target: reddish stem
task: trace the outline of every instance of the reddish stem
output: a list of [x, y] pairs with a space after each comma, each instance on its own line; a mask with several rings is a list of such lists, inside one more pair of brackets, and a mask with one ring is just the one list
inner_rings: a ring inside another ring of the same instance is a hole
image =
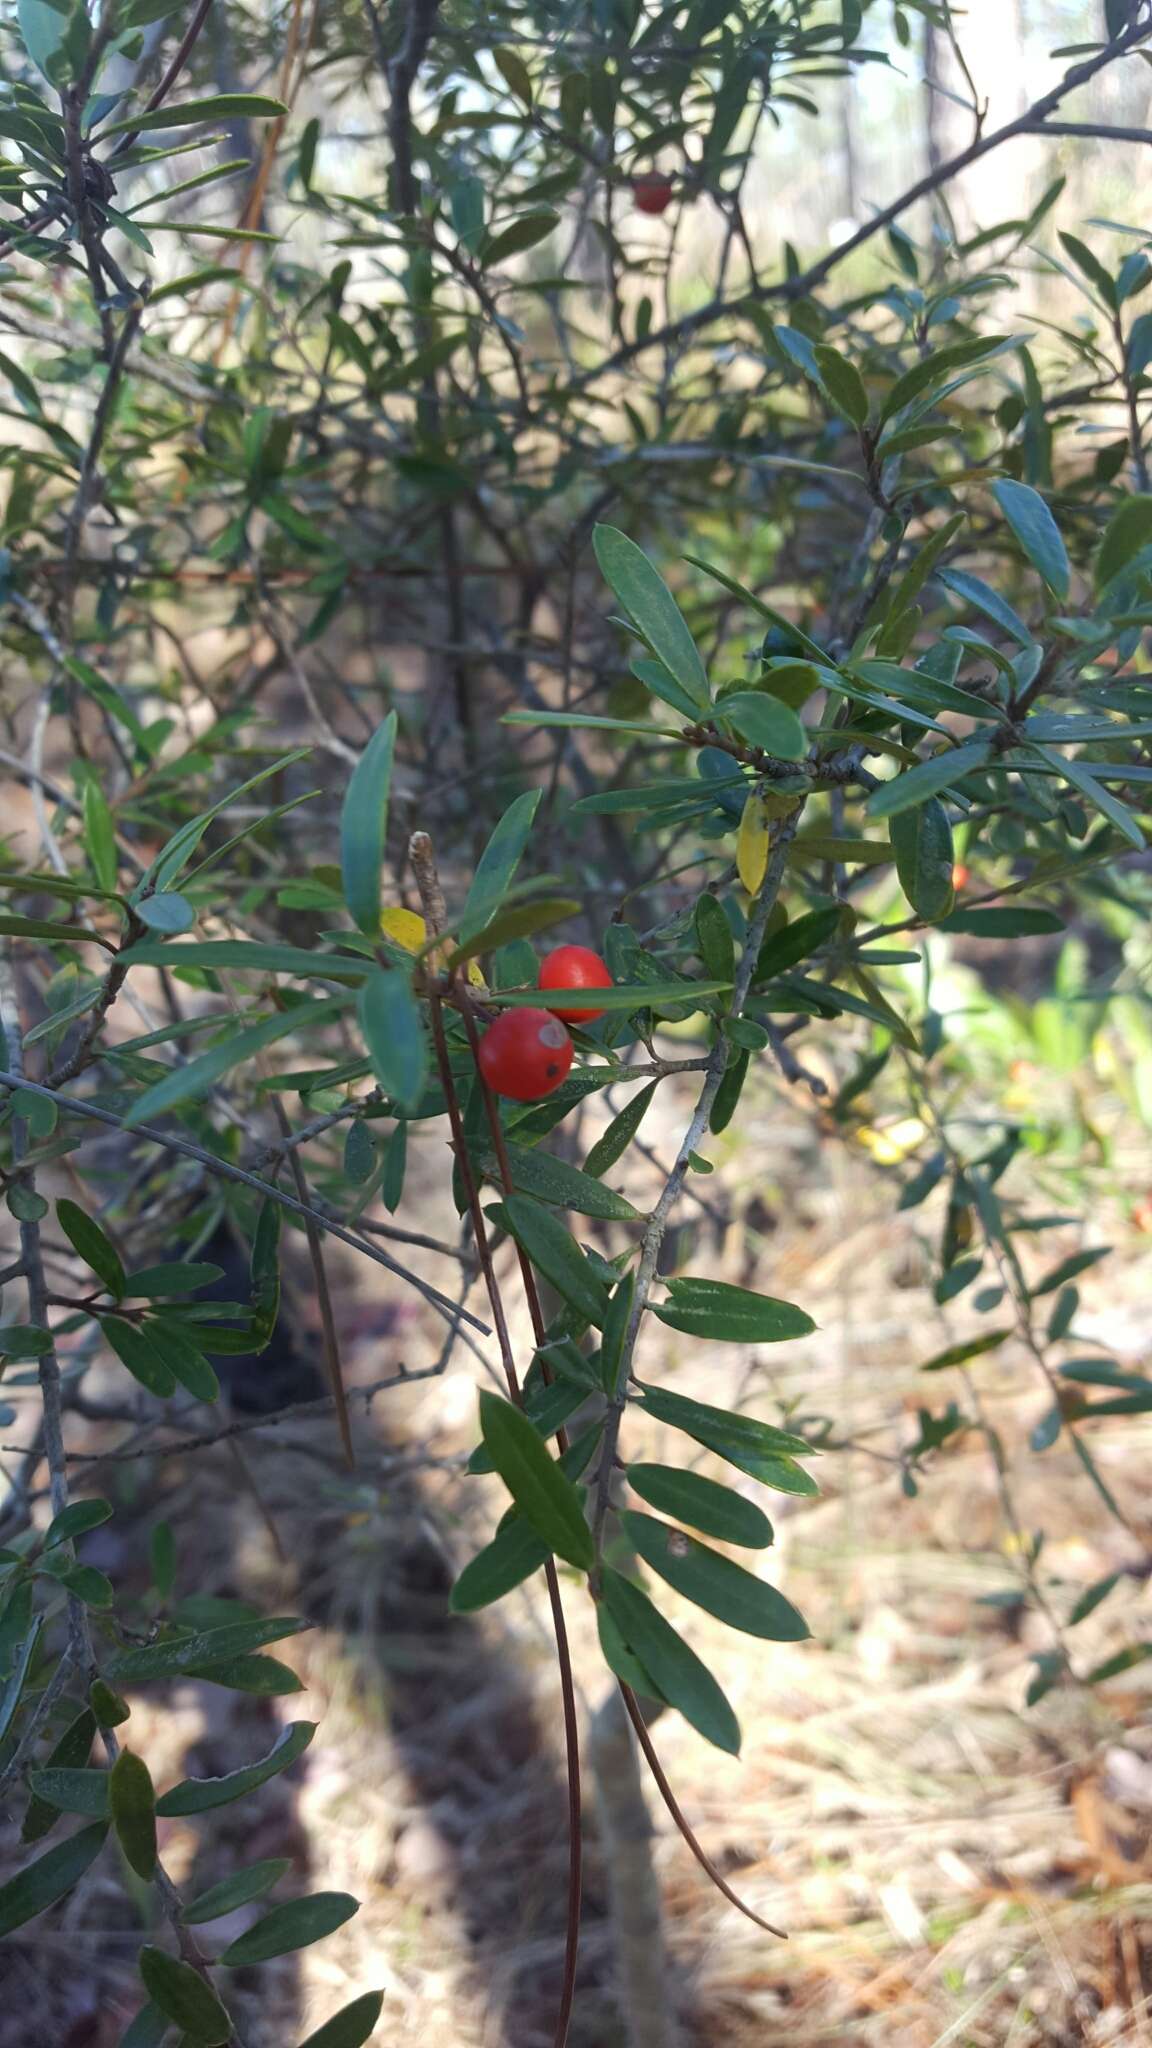
[[[566, 2048], [573, 2006], [579, 1945], [582, 1880], [581, 1792], [578, 1722], [571, 1658], [555, 1563], [550, 1556], [544, 1567], [553, 1620], [563, 1706], [568, 1791], [569, 1857], [564, 1974], [553, 2048]], [[511, 1397], [518, 1406], [524, 1406], [475, 1175], [468, 1154], [457, 1092], [450, 1064], [439, 995], [433, 988], [429, 993], [429, 1009], [436, 1064], [445, 1097], [455, 1149]], [[529, 1302], [538, 1336], [543, 1329], [533, 1276]], [[465, 1007], [466, 1028], [475, 1054], [474, 1023]], [[501, 1160], [501, 1173], [507, 1175], [507, 1151]], [[490, 1120], [496, 1105], [489, 1104]], [[498, 1150], [503, 1148], [502, 1130]]]

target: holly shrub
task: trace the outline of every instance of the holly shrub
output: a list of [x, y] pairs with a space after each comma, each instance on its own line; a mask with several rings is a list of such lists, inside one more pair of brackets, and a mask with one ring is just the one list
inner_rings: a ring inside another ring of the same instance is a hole
[[[710, 1406], [664, 1383], [660, 1330], [747, 1347], [787, 1344], [814, 1328], [806, 1307], [661, 1263], [678, 1196], [763, 1070], [803, 1096], [832, 1142], [887, 1088], [914, 1129], [881, 1165], [899, 1207], [939, 1210], [936, 1300], [975, 1299], [985, 1332], [923, 1362], [943, 1377], [1020, 1337], [1052, 1404], [1035, 1454], [1062, 1436], [1117, 1515], [1091, 1446], [1094, 1417], [1149, 1409], [1152, 1383], [1076, 1353], [1077, 1279], [1101, 1250], [1036, 1264], [1051, 1205], [1028, 1194], [1062, 1111], [969, 1115], [972, 1046], [934, 994], [951, 946], [1097, 930], [1117, 962], [1090, 991], [1146, 1047], [1152, 510], [1146, 462], [1152, 236], [1138, 223], [1067, 221], [1057, 177], [1030, 212], [958, 234], [946, 200], [965, 165], [1068, 112], [1091, 77], [1148, 56], [1148, 6], [1109, 6], [1106, 29], [1059, 57], [1053, 88], [1001, 131], [973, 104], [963, 148], [822, 256], [781, 247], [747, 207], [747, 178], [772, 123], [794, 131], [850, 67], [885, 62], [879, 7], [660, 5], [290, 8], [268, 24], [222, 0], [246, 91], [213, 91], [206, 4], [22, 0], [3, 54], [4, 351], [3, 770], [28, 801], [6, 828], [0, 1162], [13, 1231], [1, 1341], [8, 1454], [0, 1540], [0, 1770], [26, 1845], [0, 1900], [4, 1934], [56, 1904], [117, 1838], [143, 1939], [138, 2010], [123, 2045], [234, 2040], [232, 1974], [329, 1934], [357, 1909], [343, 1893], [281, 1901], [220, 1953], [199, 1928], [276, 1887], [281, 1864], [240, 1869], [203, 1901], [181, 1900], [157, 1859], [157, 1817], [209, 1814], [292, 1765], [315, 1735], [306, 1719], [225, 1776], [155, 1788], [131, 1704], [187, 1679], [274, 1695], [299, 1683], [267, 1650], [305, 1624], [241, 1609], [214, 1620], [176, 1596], [163, 1558], [146, 1599], [83, 1560], [83, 1539], [122, 1505], [69, 1480], [95, 1414], [105, 1447], [214, 1436], [220, 1354], [259, 1352], [276, 1324], [282, 1233], [309, 1257], [322, 1308], [326, 1243], [355, 1247], [497, 1366], [465, 1488], [501, 1486], [504, 1520], [456, 1579], [454, 1609], [478, 1610], [541, 1572], [550, 1592], [571, 1773], [579, 1745], [564, 1609], [593, 1600], [602, 1655], [668, 1797], [639, 1698], [679, 1711], [705, 1741], [736, 1753], [741, 1729], [717, 1680], [662, 1606], [667, 1586], [762, 1644], [805, 1638], [804, 1617], [757, 1573], [773, 1492], [810, 1497], [835, 1459], [831, 1418]], [[364, 1225], [374, 1206], [410, 1222], [406, 1150], [430, 1129], [451, 1138], [455, 1194], [485, 1285], [466, 1303], [415, 1274]], [[631, 1147], [663, 1088], [693, 1091], [672, 1169], [650, 1211], [629, 1199]], [[536, 1073], [523, 1016], [544, 1009], [537, 944], [592, 947], [609, 974], [566, 980], [553, 1067]], [[985, 1424], [930, 1380], [917, 1439], [895, 1453], [911, 1494], [951, 1433]], [[223, 1219], [251, 1248], [249, 1298], [222, 1311], [200, 1251]], [[1112, 1582], [1055, 1622], [1030, 1695], [1079, 1679], [1074, 1626]], [[493, 1254], [513, 1245], [535, 1345], [515, 1356]], [[382, 1995], [368, 1989], [310, 2041], [353, 2048], [374, 2031]], [[621, 1105], [577, 1166], [567, 1136], [580, 1105], [611, 1088]], [[633, 1463], [637, 1415], [678, 1432], [680, 1463]], [[947, 6], [907, 0], [897, 39], [949, 23]], [[1025, 1593], [1053, 1615], [1036, 1543], [1018, 1552]], [[579, 1924], [573, 1908], [558, 2041], [568, 2029]], [[122, 1399], [93, 1408], [86, 1381], [114, 1365]], [[351, 1444], [329, 1313], [330, 1406]]]

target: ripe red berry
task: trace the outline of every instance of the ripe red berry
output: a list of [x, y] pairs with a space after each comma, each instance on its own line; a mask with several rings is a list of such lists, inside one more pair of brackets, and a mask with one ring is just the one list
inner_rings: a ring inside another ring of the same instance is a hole
[[479, 1065], [484, 1079], [496, 1093], [518, 1101], [535, 1101], [553, 1092], [568, 1075], [575, 1052], [568, 1032], [551, 1012], [536, 1007], [506, 1010], [493, 1022], [479, 1044]]
[[970, 872], [967, 866], [962, 863], [954, 863], [952, 871], [952, 883], [955, 890], [960, 891], [967, 887], [970, 880]]
[[653, 171], [639, 174], [631, 180], [631, 189], [634, 203], [638, 210], [649, 215], [663, 215], [672, 199], [674, 188], [672, 179], [666, 174]]
[[[608, 988], [613, 985], [612, 975], [603, 959], [590, 948], [569, 944], [554, 949], [546, 955], [539, 970], [538, 985], [543, 991]], [[605, 1015], [604, 1008], [566, 1007], [555, 1003], [547, 1005], [553, 1015], [570, 1022], [588, 1022]]]

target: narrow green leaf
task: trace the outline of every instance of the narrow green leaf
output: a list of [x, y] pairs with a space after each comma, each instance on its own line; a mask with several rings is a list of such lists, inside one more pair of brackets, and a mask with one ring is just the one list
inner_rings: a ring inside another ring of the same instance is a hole
[[222, 1880], [198, 1895], [182, 1909], [181, 1918], [186, 1925], [199, 1925], [224, 1917], [239, 1907], [265, 1895], [292, 1866], [290, 1858], [263, 1860]]
[[[611, 1011], [632, 1011], [644, 1008], [664, 1009], [680, 1003], [694, 1009], [713, 996], [726, 993], [730, 984], [708, 981], [677, 980], [657, 977], [652, 981], [582, 989], [573, 988], [564, 990], [564, 1006], [573, 1010], [594, 1008]], [[495, 992], [493, 999], [503, 1007], [539, 1007], [542, 993], [535, 988], [520, 991], [506, 990]]]
[[977, 739], [946, 748], [883, 784], [868, 797], [866, 808], [871, 817], [890, 817], [924, 802], [928, 798], [957, 783], [967, 774], [984, 765], [992, 754], [990, 739]]
[[992, 494], [1024, 553], [1056, 596], [1062, 600], [1067, 597], [1070, 584], [1070, 568], [1066, 548], [1050, 509], [1040, 494], [1029, 485], [1003, 478], [992, 484]]
[[653, 1080], [637, 1091], [591, 1147], [584, 1163], [584, 1175], [598, 1179], [610, 1170], [627, 1150], [640, 1126], [657, 1090], [658, 1081]]
[[157, 1856], [156, 1813], [155, 1797], [150, 1773], [145, 1762], [129, 1749], [122, 1749], [109, 1774], [109, 1803], [112, 1821], [123, 1852], [131, 1868], [145, 1881], [150, 1881], [155, 1873]]
[[772, 1525], [759, 1507], [730, 1488], [694, 1473], [663, 1465], [643, 1463], [628, 1466], [628, 1485], [648, 1504], [722, 1541], [753, 1548], [765, 1548], [773, 1543]]
[[6, 1936], [64, 1897], [87, 1871], [102, 1847], [107, 1833], [107, 1825], [95, 1825], [79, 1831], [18, 1873], [0, 1888], [0, 1937]]
[[796, 1306], [730, 1284], [704, 1278], [681, 1277], [668, 1280], [670, 1300], [653, 1311], [668, 1327], [706, 1339], [750, 1343], [776, 1343], [812, 1333], [817, 1326], [808, 1314]]
[[360, 1029], [378, 1082], [386, 1095], [403, 1109], [414, 1110], [419, 1106], [427, 1082], [429, 1061], [428, 1044], [421, 1011], [406, 972], [398, 967], [376, 971], [363, 984], [358, 1003]]
[[518, 869], [543, 793], [538, 789], [522, 792], [506, 810], [492, 833], [476, 866], [460, 922], [460, 937], [465, 940], [488, 924], [500, 908]]
[[692, 636], [669, 589], [640, 548], [617, 528], [601, 524], [594, 527], [593, 546], [599, 568], [617, 598], [657, 658], [700, 708], [707, 708], [710, 698], [706, 673]]
[[183, 1780], [157, 1800], [157, 1814], [163, 1817], [172, 1817], [206, 1812], [244, 1797], [257, 1787], [291, 1766], [308, 1747], [316, 1731], [316, 1724], [305, 1722], [290, 1723], [267, 1756], [253, 1764], [241, 1767], [221, 1777]]
[[363, 2048], [375, 2030], [383, 2005], [383, 1992], [371, 1992], [363, 1995], [344, 2008], [331, 2019], [307, 2037], [300, 2048]]
[[[96, 1714], [89, 1708], [84, 1708], [73, 1720], [65, 1730], [46, 1759], [45, 1768], [84, 1768], [88, 1763], [97, 1726]], [[31, 1843], [40, 1839], [55, 1825], [60, 1811], [50, 1803], [33, 1796], [29, 1801], [21, 1831], [21, 1842]]]
[[1152, 544], [1152, 494], [1126, 496], [1111, 515], [1101, 540], [1095, 567], [1095, 580], [1098, 591], [1104, 589], [1142, 549]]
[[[449, 954], [448, 966], [454, 967], [485, 953], [492, 952], [513, 941], [552, 927], [579, 913], [582, 905], [574, 898], [551, 898], [515, 904], [499, 912], [484, 926]], [[541, 1000], [537, 992], [535, 1001]]]
[[841, 929], [843, 919], [842, 906], [832, 905], [805, 913], [783, 925], [765, 939], [758, 957], [754, 977], [757, 984], [782, 974], [817, 951]]
[[112, 1316], [102, 1318], [101, 1331], [121, 1362], [135, 1379], [149, 1391], [160, 1398], [168, 1398], [175, 1391], [176, 1381], [171, 1369], [150, 1341], [144, 1329]]
[[931, 922], [944, 917], [955, 898], [952, 874], [954, 857], [951, 827], [944, 807], [938, 798], [930, 797], [922, 805], [899, 812], [891, 819], [890, 836], [900, 883], [911, 906], [921, 917]]
[[633, 1311], [635, 1292], [635, 1274], [625, 1273], [613, 1290], [604, 1320], [600, 1365], [601, 1380], [606, 1394], [612, 1399], [618, 1392], [626, 1342]]
[[179, 1637], [114, 1652], [104, 1660], [104, 1676], [114, 1684], [129, 1684], [178, 1676], [198, 1666], [217, 1664], [302, 1632], [312, 1625], [295, 1617], [278, 1617], [231, 1623]]
[[[566, 1160], [540, 1150], [509, 1144], [507, 1151], [515, 1191], [547, 1204], [604, 1220], [635, 1220], [639, 1212], [622, 1196], [605, 1187], [598, 1178], [569, 1164]], [[488, 1176], [499, 1184], [500, 1170], [494, 1156], [482, 1154], [481, 1163]], [[627, 1108], [635, 1110], [635, 1100]]]
[[1065, 929], [1064, 920], [1052, 911], [1020, 905], [1003, 905], [954, 911], [939, 921], [940, 930], [975, 936], [999, 939], [1052, 934]]
[[608, 1302], [607, 1290], [568, 1231], [550, 1211], [524, 1195], [513, 1195], [495, 1210], [495, 1220], [508, 1229], [542, 1275], [568, 1303], [598, 1328], [602, 1325]]
[[159, 1317], [151, 1317], [145, 1326], [147, 1338], [155, 1352], [181, 1385], [198, 1400], [211, 1403], [219, 1399], [220, 1385], [214, 1369], [198, 1345], [193, 1342], [185, 1327]]
[[130, 1274], [126, 1279], [124, 1292], [126, 1297], [158, 1298], [189, 1295], [224, 1278], [223, 1268], [208, 1262], [165, 1262]]
[[517, 1514], [501, 1527], [494, 1538], [464, 1567], [453, 1586], [450, 1598], [451, 1611], [458, 1613], [472, 1613], [498, 1600], [541, 1568], [551, 1554], [549, 1546], [523, 1514]]
[[584, 1571], [590, 1569], [595, 1561], [594, 1547], [577, 1490], [565, 1476], [528, 1419], [510, 1403], [483, 1389], [479, 1395], [481, 1429], [485, 1444], [499, 1474], [523, 1514], [555, 1553]]
[[645, 1671], [650, 1671], [662, 1697], [682, 1714], [704, 1738], [730, 1755], [740, 1753], [740, 1728], [732, 1709], [712, 1674], [638, 1587], [608, 1566], [602, 1573], [603, 1600], [627, 1648], [632, 1651]]
[[84, 925], [29, 917], [13, 913], [0, 914], [0, 935], [31, 939], [36, 938], [65, 943], [98, 943], [107, 951], [114, 950], [111, 940]]
[[772, 1641], [798, 1641], [807, 1639], [810, 1632], [800, 1613], [777, 1590], [729, 1559], [669, 1525], [635, 1511], [623, 1510], [619, 1518], [639, 1557], [677, 1591], [732, 1628]]
[[28, 1772], [29, 1786], [36, 1797], [61, 1811], [98, 1819], [104, 1818], [109, 1810], [109, 1772], [98, 1768], [60, 1767], [45, 1767]]
[[815, 344], [813, 353], [824, 389], [835, 407], [849, 423], [858, 428], [864, 425], [868, 417], [869, 403], [867, 392], [859, 373], [854, 364], [836, 350], [824, 344]]
[[142, 109], [100, 129], [101, 140], [126, 131], [141, 132], [239, 118], [262, 118], [275, 119], [285, 116], [289, 110], [281, 101], [262, 95], [239, 93], [222, 93], [204, 99], [173, 106], [166, 104], [152, 111]]
[[61, 1228], [79, 1255], [103, 1283], [115, 1300], [122, 1299], [125, 1283], [124, 1269], [116, 1250], [99, 1225], [73, 1201], [63, 1198], [56, 1202], [56, 1215]]
[[797, 1462], [794, 1454], [811, 1455], [811, 1447], [804, 1439], [755, 1420], [651, 1386], [642, 1388], [642, 1406], [657, 1419], [684, 1432], [729, 1463], [777, 1491], [808, 1497], [816, 1495], [819, 1487]]
[[119, 2041], [118, 2048], [162, 2048], [171, 2033], [171, 2021], [150, 1999], [138, 2011]]
[[268, 1961], [285, 1954], [292, 1953], [330, 1935], [360, 1910], [359, 1900], [340, 1892], [321, 1892], [275, 1906], [259, 1921], [225, 1949], [219, 1960], [228, 1968], [238, 1968]]
[[83, 810], [85, 843], [93, 873], [101, 888], [109, 892], [115, 892], [118, 873], [118, 858], [112, 814], [99, 783], [92, 779], [84, 787]]
[[232, 2023], [227, 2011], [212, 1987], [196, 1969], [152, 1945], [145, 1945], [138, 1955], [138, 1970], [151, 1999], [197, 2048], [216, 2048], [233, 2040]]
[[[211, 1092], [222, 1077], [235, 1067], [250, 1060], [269, 1045], [304, 1028], [323, 1025], [348, 1006], [349, 997], [341, 995], [321, 1000], [302, 1002], [272, 1014], [251, 1025], [230, 1029], [206, 1052], [186, 1064], [176, 1067], [147, 1089], [130, 1108], [123, 1122], [131, 1129]], [[168, 965], [178, 964], [177, 953], [167, 954]]]
[[373, 939], [379, 934], [381, 899], [381, 870], [385, 848], [391, 781], [397, 733], [397, 714], [390, 712], [366, 747], [350, 779], [341, 815], [341, 867], [345, 902], [356, 926]]
[[1062, 775], [1136, 847], [1143, 851], [1146, 842], [1143, 830], [1128, 808], [1110, 792], [1084, 762], [1077, 757], [1057, 755], [1047, 748], [1041, 747], [1035, 750], [1047, 760], [1057, 765]]
[[919, 1369], [924, 1372], [937, 1372], [961, 1364], [997, 1348], [1014, 1334], [1010, 1328], [1000, 1328], [948, 1347], [923, 1363]]

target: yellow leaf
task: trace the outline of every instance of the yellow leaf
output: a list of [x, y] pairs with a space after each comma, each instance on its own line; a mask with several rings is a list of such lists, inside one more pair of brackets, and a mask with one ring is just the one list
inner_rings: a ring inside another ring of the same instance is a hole
[[[389, 906], [382, 911], [380, 923], [383, 934], [407, 952], [414, 955], [422, 949], [427, 939], [427, 926], [422, 916], [402, 906]], [[468, 980], [475, 986], [484, 988], [483, 976], [476, 962], [468, 963]], [[455, 942], [447, 937], [442, 943], [443, 952], [450, 950]]]
[[753, 792], [746, 800], [737, 837], [736, 862], [741, 883], [750, 895], [755, 895], [763, 883], [768, 866], [770, 825], [766, 807], [758, 792]]
[[420, 915], [401, 906], [394, 906], [383, 909], [380, 920], [382, 933], [409, 953], [417, 953], [426, 941], [427, 929], [425, 921]]

